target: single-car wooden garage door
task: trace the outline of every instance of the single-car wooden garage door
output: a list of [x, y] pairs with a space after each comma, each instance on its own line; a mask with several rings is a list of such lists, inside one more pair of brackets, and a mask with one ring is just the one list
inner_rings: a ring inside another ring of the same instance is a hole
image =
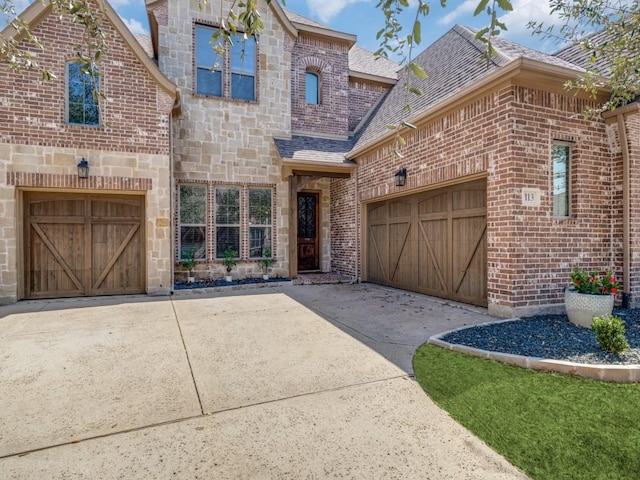
[[483, 306], [487, 306], [486, 203], [486, 181], [482, 180], [370, 204], [367, 211], [367, 279], [372, 282]]
[[144, 220], [144, 196], [32, 192], [24, 192], [25, 238], [24, 264], [25, 268], [25, 298], [48, 298], [143, 293], [145, 289]]

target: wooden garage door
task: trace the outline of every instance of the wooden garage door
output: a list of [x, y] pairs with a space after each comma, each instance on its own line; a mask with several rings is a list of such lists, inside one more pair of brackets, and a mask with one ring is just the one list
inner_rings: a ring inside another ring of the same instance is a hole
[[372, 282], [483, 306], [487, 305], [486, 208], [486, 182], [483, 180], [376, 203], [368, 205], [367, 226], [367, 279]]
[[144, 196], [101, 195], [25, 192], [24, 201], [25, 223], [25, 298], [48, 298], [140, 293], [145, 292], [144, 233]]

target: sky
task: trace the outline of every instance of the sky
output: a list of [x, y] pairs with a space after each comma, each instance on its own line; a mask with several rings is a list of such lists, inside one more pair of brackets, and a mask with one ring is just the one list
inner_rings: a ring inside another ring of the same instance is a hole
[[[376, 7], [377, 0], [286, 0], [286, 8], [339, 31], [357, 35], [357, 44], [371, 51], [377, 50], [380, 44], [376, 39], [376, 32], [382, 28], [384, 21], [382, 14]], [[418, 48], [419, 52], [432, 43], [458, 23], [475, 28], [481, 28], [488, 25], [489, 19], [485, 13], [473, 18], [473, 13], [479, 0], [448, 0], [446, 8], [442, 8], [439, 0], [430, 0], [431, 10], [429, 16], [422, 21], [422, 41]], [[540, 0], [511, 0], [515, 10], [504, 15], [501, 19], [508, 26], [508, 31], [501, 36], [510, 40], [546, 52], [552, 52], [560, 48], [558, 44], [532, 35], [527, 27], [529, 20], [544, 21], [547, 25], [555, 20], [549, 13], [548, 1]], [[149, 29], [144, 0], [110, 0], [111, 4], [134, 34], [149, 34]], [[401, 20], [408, 33], [413, 20], [412, 15], [408, 14]], [[16, 8], [19, 12], [28, 5], [29, 0], [14, 0]]]

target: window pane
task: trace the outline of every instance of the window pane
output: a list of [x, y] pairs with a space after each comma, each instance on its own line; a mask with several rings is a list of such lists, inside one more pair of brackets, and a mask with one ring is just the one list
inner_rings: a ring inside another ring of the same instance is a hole
[[180, 229], [180, 257], [181, 259], [185, 258], [186, 253], [188, 252], [193, 248], [195, 252], [194, 258], [198, 259], [202, 259], [206, 258], [206, 228], [203, 226], [182, 226]]
[[222, 37], [220, 36], [215, 44], [211, 43], [213, 34], [217, 31], [217, 29], [203, 26], [196, 26], [196, 65], [209, 68], [220, 68], [222, 63], [222, 58], [213, 49], [215, 45], [222, 45]]
[[91, 125], [99, 125], [99, 114], [98, 97], [94, 93], [96, 87], [99, 87], [99, 77], [90, 75], [82, 72], [81, 63], [69, 63], [67, 66], [67, 101], [68, 117], [67, 121], [74, 124]]
[[264, 249], [269, 249], [272, 256], [271, 247], [271, 227], [250, 227], [249, 232], [249, 240], [250, 258], [261, 258], [263, 255]]
[[553, 145], [553, 182], [554, 204], [554, 216], [564, 217], [569, 216], [569, 169], [570, 147], [566, 145]]
[[232, 74], [231, 85], [231, 98], [251, 101], [255, 101], [255, 80], [253, 76], [242, 75], [236, 74]]
[[306, 72], [305, 78], [306, 88], [306, 104], [319, 104], [319, 97], [318, 90], [319, 82], [318, 75], [310, 72]]
[[197, 70], [197, 78], [196, 93], [204, 95], [218, 96], [222, 96], [222, 75], [221, 71], [212, 71], [207, 68], [199, 68]]
[[256, 71], [256, 48], [255, 39], [252, 37], [243, 40], [243, 35], [235, 35], [233, 38], [233, 44], [231, 48], [231, 70], [235, 73], [245, 73], [254, 76]]
[[229, 247], [239, 253], [240, 251], [240, 227], [216, 227], [216, 258], [223, 258], [226, 248]]
[[180, 224], [206, 224], [206, 187], [199, 185], [179, 185], [180, 207]]
[[216, 188], [216, 224], [240, 224], [240, 190], [237, 188]]
[[[201, 26], [196, 26], [196, 78], [196, 93], [204, 95], [218, 96], [222, 96], [222, 68], [223, 58], [213, 50], [214, 44], [211, 43], [213, 35], [218, 29]], [[221, 45], [222, 37], [221, 36], [215, 44]]]
[[272, 207], [272, 191], [269, 189], [249, 189], [249, 221], [250, 225], [271, 225]]

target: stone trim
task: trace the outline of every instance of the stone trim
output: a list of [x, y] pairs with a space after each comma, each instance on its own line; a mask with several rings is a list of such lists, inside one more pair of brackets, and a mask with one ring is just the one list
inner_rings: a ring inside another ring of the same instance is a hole
[[58, 188], [94, 190], [144, 191], [150, 191], [153, 187], [151, 178], [117, 177], [91, 176], [86, 179], [81, 179], [74, 175], [20, 172], [7, 172], [6, 177], [6, 182], [8, 186], [25, 187]]
[[[626, 383], [636, 383], [640, 381], [640, 365], [631, 365], [587, 364], [561, 360], [525, 356], [484, 350], [459, 344], [452, 344], [441, 339], [444, 335], [470, 327], [462, 327], [430, 337], [427, 343], [454, 351], [524, 368], [546, 372], [553, 372], [611, 382]], [[480, 326], [522, 319], [516, 318], [495, 322], [486, 322], [476, 326]]]

